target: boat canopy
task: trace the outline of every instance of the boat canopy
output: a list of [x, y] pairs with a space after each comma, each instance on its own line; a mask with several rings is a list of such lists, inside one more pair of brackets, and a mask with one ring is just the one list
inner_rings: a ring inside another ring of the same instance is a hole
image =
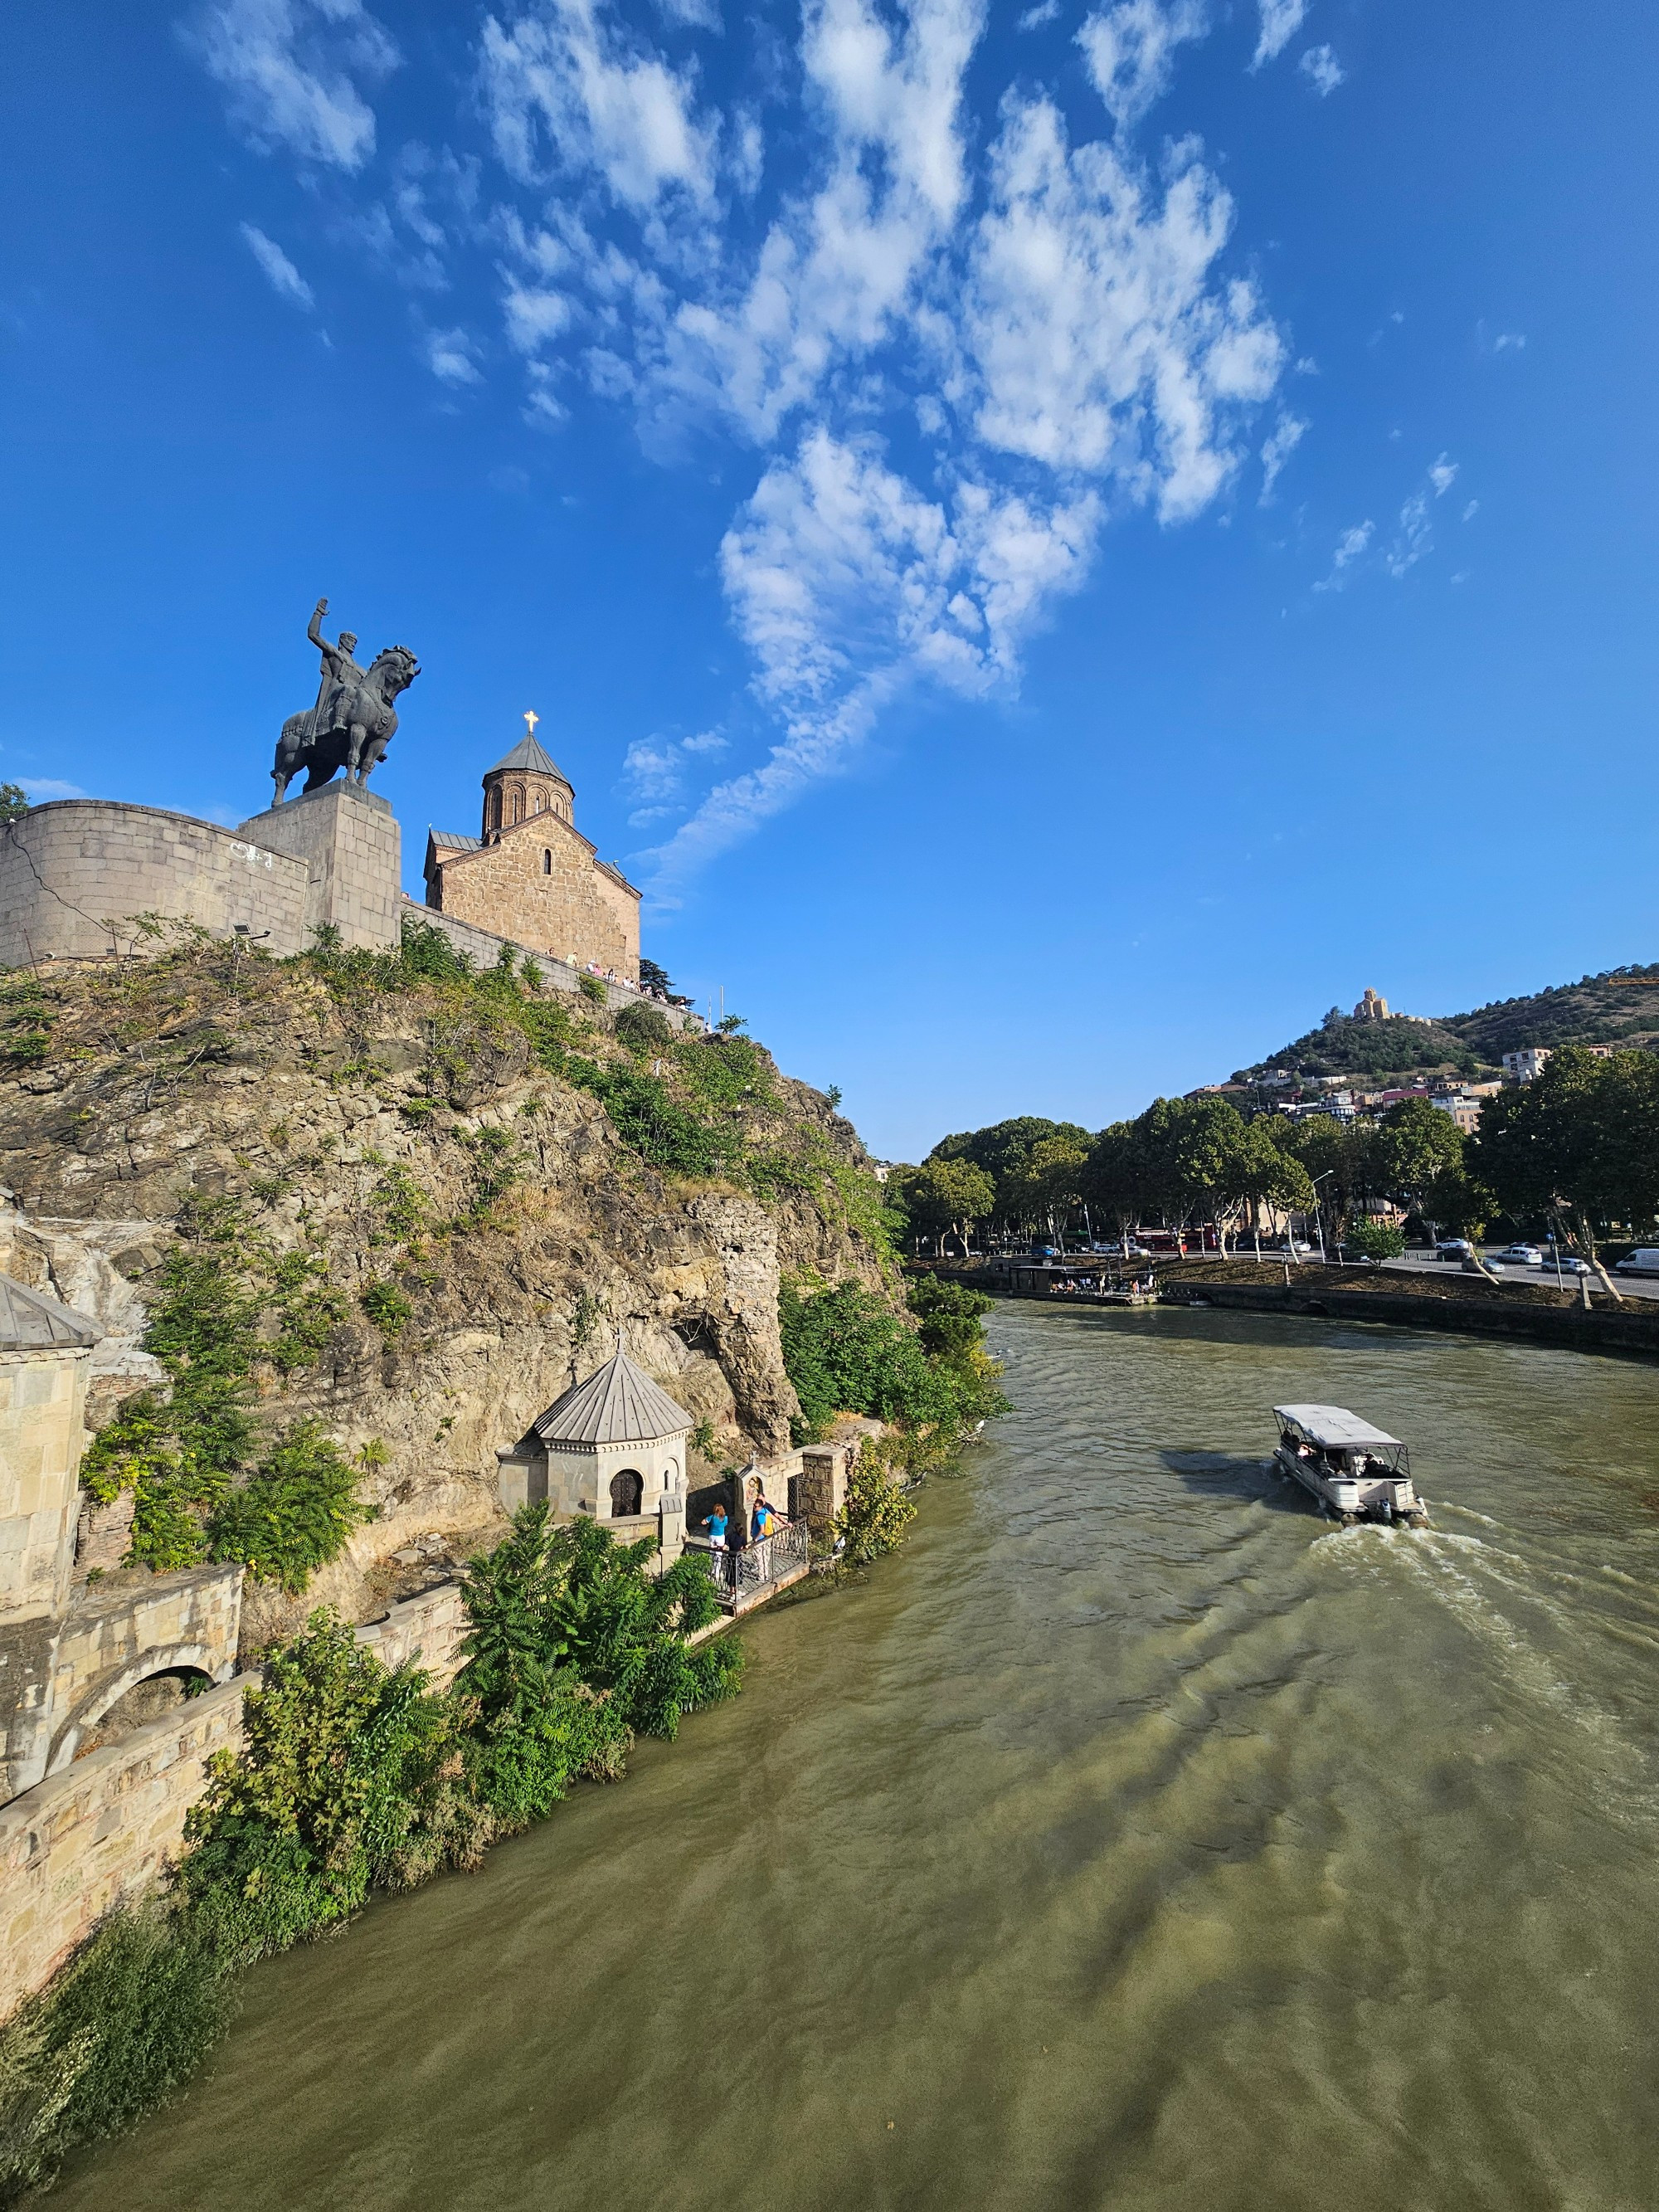
[[1328, 1405], [1306, 1403], [1279, 1406], [1273, 1409], [1282, 1427], [1293, 1428], [1315, 1446], [1337, 1451], [1352, 1448], [1404, 1449], [1401, 1442], [1342, 1407]]

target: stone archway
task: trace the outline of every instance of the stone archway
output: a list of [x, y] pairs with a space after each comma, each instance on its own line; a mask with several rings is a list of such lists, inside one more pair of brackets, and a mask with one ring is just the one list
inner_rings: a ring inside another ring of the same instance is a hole
[[642, 1510], [643, 1480], [639, 1470], [626, 1468], [618, 1471], [610, 1480], [611, 1518], [634, 1517], [640, 1515]]
[[[50, 1777], [71, 1765], [81, 1747], [127, 1693], [161, 1678], [195, 1677], [210, 1685], [216, 1680], [216, 1656], [203, 1644], [192, 1644], [150, 1650], [94, 1686], [55, 1731], [46, 1771]], [[231, 1670], [222, 1669], [227, 1680]]]

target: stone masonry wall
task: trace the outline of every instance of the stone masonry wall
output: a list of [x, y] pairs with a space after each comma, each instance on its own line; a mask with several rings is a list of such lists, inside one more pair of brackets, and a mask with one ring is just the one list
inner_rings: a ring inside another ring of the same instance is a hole
[[399, 928], [401, 833], [388, 800], [360, 787], [338, 781], [248, 818], [237, 833], [256, 846], [303, 861], [308, 871], [305, 911], [306, 938], [324, 923], [337, 927], [346, 946], [386, 950], [397, 946]]
[[[155, 1880], [182, 1844], [185, 1813], [204, 1792], [208, 1759], [217, 1751], [240, 1747], [243, 1692], [259, 1679], [250, 1672], [197, 1698], [116, 1745], [92, 1753], [0, 1809], [0, 2020], [47, 1981], [112, 1906], [132, 1899]], [[447, 1583], [394, 1608], [384, 1620], [359, 1628], [357, 1636], [390, 1666], [416, 1654], [441, 1686], [448, 1684], [459, 1666], [463, 1618], [457, 1586]]]
[[309, 868], [306, 860], [271, 851], [229, 830], [170, 811], [94, 799], [52, 801], [0, 828], [0, 967], [17, 967], [49, 958], [105, 958], [115, 949], [143, 951], [146, 943], [130, 919], [143, 913], [192, 922], [225, 936], [240, 922], [254, 933], [269, 932], [265, 949], [281, 957], [302, 950], [309, 938], [305, 918]]
[[442, 911], [525, 945], [541, 955], [608, 968], [637, 981], [639, 956], [639, 898], [599, 867], [589, 842], [556, 816], [546, 812], [504, 831], [498, 842], [445, 860], [435, 887]]

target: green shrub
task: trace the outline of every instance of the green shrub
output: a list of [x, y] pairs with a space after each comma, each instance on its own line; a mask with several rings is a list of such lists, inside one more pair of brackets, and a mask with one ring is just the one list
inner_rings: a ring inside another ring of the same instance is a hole
[[625, 1006], [617, 1016], [614, 1031], [620, 1041], [641, 1058], [665, 1054], [672, 1049], [676, 1033], [659, 1008], [642, 1000]]
[[1376, 1261], [1400, 1257], [1406, 1251], [1406, 1239], [1402, 1230], [1393, 1224], [1373, 1219], [1362, 1219], [1350, 1225], [1345, 1239], [1346, 1243], [1366, 1257]]
[[213, 1558], [243, 1561], [258, 1578], [277, 1582], [293, 1595], [302, 1592], [315, 1569], [338, 1556], [352, 1530], [369, 1516], [356, 1496], [357, 1475], [315, 1420], [302, 1420], [276, 1442], [244, 1483], [227, 1490], [209, 1519], [207, 1534]]
[[382, 1281], [367, 1285], [359, 1294], [359, 1303], [364, 1313], [388, 1341], [394, 1341], [411, 1317], [414, 1310], [411, 1301], [392, 1283]]
[[48, 2179], [64, 2153], [76, 2144], [105, 2137], [159, 2104], [188, 2077], [222, 2035], [234, 2008], [234, 1997], [216, 1952], [187, 1920], [155, 1903], [108, 1917], [46, 1991], [23, 2006], [0, 2033], [0, 2203], [13, 2203], [25, 2190]]
[[843, 1541], [842, 1560], [848, 1565], [861, 1565], [898, 1547], [916, 1507], [890, 1473], [879, 1449], [868, 1437], [861, 1442], [856, 1462], [848, 1480], [845, 1501], [835, 1524], [836, 1535]]
[[582, 996], [592, 1003], [602, 1007], [608, 1004], [608, 994], [605, 984], [597, 976], [584, 973], [578, 977], [578, 988]]
[[[460, 1758], [453, 1705], [427, 1692], [425, 1676], [410, 1665], [389, 1672], [330, 1611], [317, 1611], [301, 1636], [267, 1654], [261, 1686], [245, 1693], [243, 1749], [215, 1755], [205, 1794], [186, 1817], [187, 1850], [176, 1875], [182, 1896], [228, 1960], [240, 1962], [285, 1948], [356, 1912], [374, 1886], [399, 1886], [441, 1862], [458, 1822], [452, 1784]], [[462, 1832], [461, 1849], [476, 1849], [476, 1836]]]

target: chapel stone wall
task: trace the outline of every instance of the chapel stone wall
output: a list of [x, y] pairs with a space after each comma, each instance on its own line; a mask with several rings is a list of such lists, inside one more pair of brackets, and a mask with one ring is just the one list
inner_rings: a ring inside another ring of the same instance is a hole
[[574, 957], [580, 967], [593, 963], [637, 981], [639, 968], [638, 899], [599, 869], [587, 842], [555, 815], [545, 814], [503, 834], [499, 841], [446, 861], [436, 881], [434, 902], [443, 912], [560, 960]]

